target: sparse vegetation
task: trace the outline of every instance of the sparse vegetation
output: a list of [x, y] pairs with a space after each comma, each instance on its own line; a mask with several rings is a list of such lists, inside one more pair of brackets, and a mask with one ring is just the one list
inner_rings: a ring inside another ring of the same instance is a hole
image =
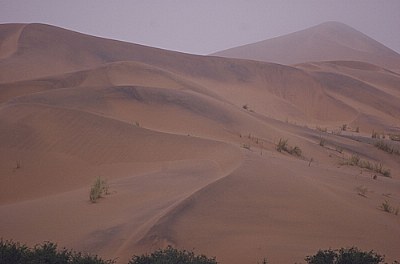
[[383, 211], [397, 215], [398, 215], [399, 211], [399, 208], [395, 208], [391, 205], [390, 204], [386, 199], [381, 205], [380, 207]]
[[373, 145], [376, 147], [390, 154], [400, 155], [400, 150], [399, 150], [388, 144], [383, 140], [379, 140]]
[[367, 251], [362, 251], [355, 247], [349, 248], [343, 248], [336, 250], [328, 249], [330, 250], [319, 250], [315, 255], [311, 256], [307, 256], [305, 259], [308, 264], [378, 264], [384, 262], [384, 257], [378, 254], [373, 251], [365, 252]]
[[287, 151], [287, 145], [288, 139], [284, 139], [280, 138], [278, 143], [276, 149], [278, 152]]
[[379, 138], [385, 139], [386, 137], [385, 132], [380, 133], [373, 130], [371, 136], [372, 138], [381, 139]]
[[357, 155], [352, 155], [351, 157], [346, 159], [341, 162], [341, 165], [358, 166], [358, 167], [367, 169], [381, 174], [386, 177], [390, 177], [390, 170], [383, 167], [382, 163], [371, 163], [370, 161], [359, 159], [361, 158]]
[[92, 203], [96, 203], [98, 199], [104, 196], [105, 195], [109, 194], [109, 186], [106, 181], [107, 180], [104, 180], [99, 177], [95, 180], [95, 181], [91, 188], [90, 193], [90, 200]]
[[284, 151], [292, 155], [299, 156], [303, 155], [302, 154], [302, 150], [297, 146], [292, 147], [288, 145], [288, 139], [283, 139], [281, 137], [276, 147], [276, 149], [279, 153], [280, 152]]
[[341, 127], [342, 132], [343, 131], [346, 131], [347, 129], [347, 124], [343, 124]]
[[217, 264], [216, 258], [209, 258], [204, 255], [197, 255], [190, 251], [183, 250], [179, 250], [175, 249], [169, 246], [165, 249], [161, 249], [156, 251], [152, 253], [139, 256], [134, 256], [129, 262], [129, 264], [179, 264]]
[[248, 110], [249, 110], [249, 108], [248, 104], [244, 104], [242, 107], [243, 109]]
[[390, 213], [391, 213], [392, 209], [392, 208], [387, 200], [385, 200], [381, 205], [381, 206], [380, 208], [384, 211]]
[[290, 147], [288, 152], [289, 154], [297, 156], [301, 156], [302, 155], [302, 151], [301, 150], [298, 146], [293, 146], [295, 147]]
[[242, 147], [246, 149], [251, 150], [251, 148], [250, 144], [245, 144], [247, 143], [243, 144], [242, 143]]
[[327, 128], [325, 126], [324, 128], [322, 127], [317, 126], [316, 129], [319, 131], [327, 133], [325, 132], [327, 132]]

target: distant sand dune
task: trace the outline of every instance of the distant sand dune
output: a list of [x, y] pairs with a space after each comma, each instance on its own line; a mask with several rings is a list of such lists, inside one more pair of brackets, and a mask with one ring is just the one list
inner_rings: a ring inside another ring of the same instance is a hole
[[337, 22], [327, 22], [316, 26], [286, 35], [266, 40], [255, 43], [233, 48], [212, 54], [217, 56], [265, 61], [290, 65], [307, 62], [320, 61], [342, 60], [361, 61], [367, 62], [391, 69], [400, 70], [400, 54], [399, 54], [360, 32], [344, 24]]

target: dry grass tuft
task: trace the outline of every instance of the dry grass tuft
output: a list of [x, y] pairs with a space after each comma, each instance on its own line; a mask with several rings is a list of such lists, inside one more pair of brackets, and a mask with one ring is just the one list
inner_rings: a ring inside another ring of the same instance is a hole
[[367, 169], [381, 174], [386, 177], [390, 177], [391, 174], [389, 169], [383, 167], [382, 163], [373, 163], [369, 161], [360, 159], [361, 158], [357, 155], [353, 154], [350, 158], [344, 159], [341, 163], [341, 165], [357, 166], [361, 168]]
[[109, 193], [109, 185], [108, 185], [106, 180], [104, 180], [99, 177], [95, 180], [95, 181], [91, 188], [90, 193], [90, 200], [92, 203], [96, 203], [98, 199], [104, 197], [104, 195], [108, 195]]

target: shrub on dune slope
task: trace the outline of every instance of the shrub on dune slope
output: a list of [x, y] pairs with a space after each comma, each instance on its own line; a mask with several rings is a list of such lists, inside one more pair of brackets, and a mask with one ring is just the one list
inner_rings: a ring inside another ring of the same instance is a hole
[[[104, 260], [95, 255], [84, 254], [65, 249], [58, 249], [56, 244], [49, 241], [31, 248], [23, 244], [7, 240], [0, 239], [0, 264], [116, 264], [115, 260]], [[377, 264], [385, 262], [384, 257], [373, 251], [362, 251], [355, 247], [343, 248], [335, 250], [319, 250], [315, 255], [306, 257], [305, 260], [307, 264]], [[204, 255], [197, 255], [190, 251], [182, 250], [178, 250], [170, 246], [166, 248], [157, 250], [149, 254], [144, 254], [139, 256], [135, 255], [127, 264], [217, 264], [216, 258], [210, 258]], [[265, 257], [260, 264], [265, 264], [269, 263]], [[399, 262], [395, 261], [391, 264], [399, 264]]]
[[154, 252], [149, 255], [134, 256], [128, 264], [217, 264], [216, 258], [209, 258], [203, 255], [196, 255], [192, 252], [184, 250], [180, 251], [169, 246], [166, 249], [162, 250], [161, 249]]
[[108, 260], [103, 260], [97, 256], [87, 255], [71, 251], [64, 248], [62, 249], [58, 249], [56, 244], [50, 242], [46, 242], [40, 245], [36, 245], [34, 248], [29, 248], [25, 245], [16, 242], [5, 240], [0, 240], [0, 264], [114, 264], [116, 261]]

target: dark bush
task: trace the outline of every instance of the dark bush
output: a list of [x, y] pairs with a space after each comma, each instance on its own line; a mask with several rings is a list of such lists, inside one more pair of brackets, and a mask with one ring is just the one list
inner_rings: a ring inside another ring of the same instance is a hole
[[103, 260], [97, 256], [86, 255], [68, 250], [64, 248], [60, 250], [58, 249], [56, 244], [50, 242], [46, 242], [40, 245], [36, 245], [33, 249], [29, 248], [25, 245], [16, 242], [0, 240], [0, 264], [111, 264], [116, 262], [109, 260]]
[[161, 249], [154, 252], [149, 255], [147, 254], [139, 256], [134, 256], [128, 264], [217, 264], [216, 258], [208, 258], [203, 255], [196, 255], [192, 252], [184, 250], [180, 251], [169, 246], [165, 249], [161, 250]]
[[308, 264], [376, 264], [380, 263], [384, 261], [384, 257], [372, 251], [367, 252], [361, 251], [355, 247], [349, 248], [342, 248], [338, 250], [319, 250], [315, 255], [311, 256], [307, 256], [305, 259]]

